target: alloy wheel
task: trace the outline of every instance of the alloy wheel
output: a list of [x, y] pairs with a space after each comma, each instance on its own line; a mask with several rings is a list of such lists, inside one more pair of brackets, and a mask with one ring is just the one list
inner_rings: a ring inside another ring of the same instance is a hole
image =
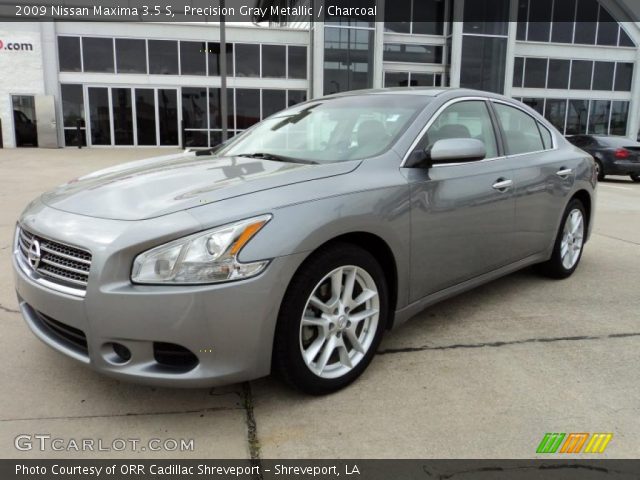
[[379, 320], [380, 299], [377, 287], [371, 275], [363, 268], [351, 265], [338, 267], [329, 273], [316, 285], [306, 303], [300, 326], [299, 341], [303, 360], [312, 373], [320, 377], [328, 379], [341, 377], [353, 369], [365, 356], [375, 338]]
[[582, 212], [576, 208], [571, 211], [567, 217], [564, 226], [560, 252], [563, 267], [568, 270], [574, 267], [578, 260], [583, 246], [584, 236], [584, 220]]

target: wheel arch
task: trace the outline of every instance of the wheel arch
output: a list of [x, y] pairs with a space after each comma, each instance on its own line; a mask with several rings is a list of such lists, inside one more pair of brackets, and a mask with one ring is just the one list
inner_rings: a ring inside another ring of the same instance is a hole
[[[361, 231], [355, 231], [341, 234], [326, 241], [309, 253], [307, 259], [319, 252], [337, 243], [348, 243], [363, 249], [370, 253], [378, 262], [382, 268], [386, 279], [389, 297], [388, 314], [387, 323], [385, 326], [387, 330], [392, 329], [398, 298], [398, 272], [397, 261], [390, 246], [384, 239], [377, 235], [369, 232]], [[306, 261], [298, 268], [303, 268]]]

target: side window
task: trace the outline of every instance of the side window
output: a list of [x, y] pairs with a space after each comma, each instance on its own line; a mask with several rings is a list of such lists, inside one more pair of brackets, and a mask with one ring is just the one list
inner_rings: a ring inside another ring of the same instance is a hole
[[543, 143], [545, 149], [552, 149], [553, 147], [552, 135], [550, 131], [543, 125], [541, 123], [537, 123], [542, 137]]
[[544, 145], [535, 119], [529, 115], [518, 109], [501, 103], [494, 103], [494, 107], [500, 124], [504, 133], [507, 152], [508, 155], [512, 155], [532, 152], [544, 150]]
[[473, 101], [462, 101], [452, 105], [442, 112], [429, 128], [419, 143], [419, 148], [423, 149], [430, 148], [437, 140], [456, 138], [474, 138], [483, 142], [487, 152], [486, 158], [498, 157], [495, 133], [493, 127], [487, 106], [484, 101]]

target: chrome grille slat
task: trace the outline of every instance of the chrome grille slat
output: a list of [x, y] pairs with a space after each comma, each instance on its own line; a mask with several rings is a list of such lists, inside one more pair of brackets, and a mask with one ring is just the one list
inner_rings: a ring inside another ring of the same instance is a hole
[[28, 254], [34, 240], [38, 241], [41, 253], [40, 262], [35, 271], [44, 278], [61, 285], [72, 285], [76, 288], [86, 289], [91, 263], [92, 255], [88, 251], [47, 238], [36, 235], [20, 227], [17, 245], [19, 253], [26, 264], [30, 265]]

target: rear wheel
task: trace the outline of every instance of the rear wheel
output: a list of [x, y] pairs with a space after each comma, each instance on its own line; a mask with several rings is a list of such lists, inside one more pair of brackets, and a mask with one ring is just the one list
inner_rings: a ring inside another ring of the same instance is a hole
[[387, 319], [388, 297], [384, 274], [380, 266], [370, 253], [351, 244], [336, 244], [312, 256], [294, 276], [281, 306], [274, 347], [274, 366], [286, 382], [308, 393], [323, 394], [338, 390], [353, 382], [368, 366], [380, 342]]
[[605, 175], [604, 170], [602, 164], [599, 160], [595, 160], [595, 163], [596, 173], [598, 181], [602, 181], [605, 179]]
[[634, 173], [635, 174], [631, 174], [630, 177], [632, 181], [637, 183], [640, 182], [640, 174]]
[[566, 208], [562, 221], [554, 246], [553, 253], [551, 259], [539, 266], [542, 273], [553, 278], [567, 278], [575, 271], [580, 261], [584, 245], [586, 230], [586, 216], [584, 207], [581, 201], [573, 199]]

